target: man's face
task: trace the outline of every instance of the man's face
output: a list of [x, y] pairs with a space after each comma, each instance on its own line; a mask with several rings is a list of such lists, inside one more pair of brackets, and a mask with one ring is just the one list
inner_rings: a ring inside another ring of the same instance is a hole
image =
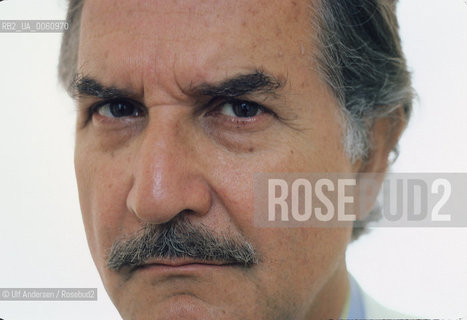
[[[253, 176], [259, 172], [351, 172], [352, 168], [341, 146], [342, 132], [337, 106], [329, 91], [318, 75], [311, 55], [316, 49], [312, 41], [307, 1], [238, 0], [234, 1], [102, 1], [85, 1], [82, 15], [78, 70], [88, 80], [79, 99], [75, 162], [82, 212], [91, 253], [111, 298], [124, 319], [246, 319], [302, 319], [314, 315], [332, 315], [338, 318], [343, 298], [345, 272], [344, 253], [351, 229], [281, 228], [256, 228], [253, 223]], [[153, 259], [151, 265], [113, 269], [106, 267], [110, 248], [117, 241], [134, 236], [145, 225], [159, 226], [181, 216], [196, 228], [202, 226], [220, 239], [244, 239], [254, 248], [259, 262], [250, 266], [184, 259]], [[112, 89], [102, 90], [95, 82]]]

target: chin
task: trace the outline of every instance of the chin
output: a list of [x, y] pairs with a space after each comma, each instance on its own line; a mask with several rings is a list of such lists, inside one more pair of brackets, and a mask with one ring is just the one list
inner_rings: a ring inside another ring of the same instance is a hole
[[165, 298], [161, 301], [155, 302], [151, 299], [142, 299], [136, 302], [133, 298], [133, 303], [130, 302], [118, 307], [119, 312], [124, 320], [172, 320], [179, 319], [202, 320], [211, 320], [236, 319], [232, 316], [229, 316], [226, 311], [221, 308], [213, 306], [210, 306], [205, 302], [193, 295], [188, 293], [182, 293]]

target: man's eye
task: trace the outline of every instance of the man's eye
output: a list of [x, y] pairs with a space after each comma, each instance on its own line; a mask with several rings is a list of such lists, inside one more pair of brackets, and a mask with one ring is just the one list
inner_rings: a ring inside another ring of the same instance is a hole
[[95, 107], [94, 112], [99, 114], [99, 115], [111, 118], [134, 117], [140, 117], [143, 113], [142, 109], [129, 101], [119, 100], [117, 101], [113, 101], [102, 103]]
[[259, 104], [253, 102], [238, 100], [234, 100], [230, 101], [227, 101], [219, 105], [218, 112], [224, 115], [233, 117], [246, 118], [250, 118], [258, 115], [265, 111], [263, 109]]

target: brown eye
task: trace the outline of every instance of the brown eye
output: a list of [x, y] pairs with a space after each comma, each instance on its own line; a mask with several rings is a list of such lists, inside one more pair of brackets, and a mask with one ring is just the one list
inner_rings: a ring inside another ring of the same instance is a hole
[[219, 105], [219, 113], [229, 116], [233, 117], [246, 118], [250, 118], [258, 115], [263, 112], [262, 107], [258, 104], [253, 102], [237, 100], [233, 100], [231, 101], [227, 101]]
[[99, 115], [112, 118], [135, 117], [139, 117], [143, 115], [143, 112], [141, 108], [137, 106], [133, 103], [129, 101], [120, 100], [111, 101], [100, 105], [96, 108], [96, 111]]

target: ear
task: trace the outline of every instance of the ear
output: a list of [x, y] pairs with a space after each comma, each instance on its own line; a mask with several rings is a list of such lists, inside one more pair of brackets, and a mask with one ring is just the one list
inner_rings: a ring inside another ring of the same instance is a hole
[[387, 170], [389, 166], [389, 156], [396, 146], [402, 133], [406, 126], [407, 121], [406, 118], [405, 113], [402, 107], [399, 107], [386, 116], [375, 119], [370, 131], [369, 140], [370, 148], [367, 156], [359, 162], [357, 171], [360, 173], [380, 173], [384, 174]]
[[402, 107], [399, 107], [391, 113], [383, 117], [377, 118], [372, 125], [369, 138], [370, 148], [367, 157], [356, 163], [354, 168], [357, 173], [357, 178], [360, 182], [361, 190], [365, 196], [365, 204], [362, 204], [363, 207], [359, 219], [365, 219], [373, 207], [377, 197], [387, 170], [389, 166], [389, 156], [396, 146], [402, 133], [406, 126], [407, 121], [405, 113]]

